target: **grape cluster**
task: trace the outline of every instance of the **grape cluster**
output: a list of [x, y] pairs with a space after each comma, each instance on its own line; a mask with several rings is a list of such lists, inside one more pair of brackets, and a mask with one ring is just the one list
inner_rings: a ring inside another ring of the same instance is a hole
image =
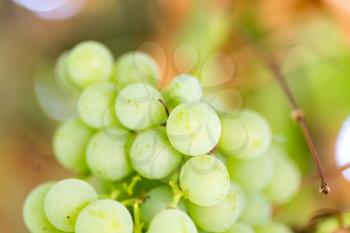
[[55, 133], [53, 143], [54, 153], [58, 161], [63, 167], [80, 175], [80, 179], [72, 178], [56, 182], [47, 182], [34, 189], [27, 197], [23, 208], [24, 222], [31, 233], [60, 233], [65, 232], [88, 233], [194, 233], [198, 232], [247, 233], [291, 233], [290, 229], [281, 223], [271, 220], [272, 206], [287, 203], [297, 191], [300, 183], [299, 171], [280, 146], [272, 145], [269, 125], [263, 117], [254, 111], [246, 109], [229, 113], [217, 113], [211, 103], [203, 101], [204, 90], [196, 77], [185, 74], [177, 75], [166, 89], [160, 91], [156, 87], [160, 78], [158, 67], [151, 57], [141, 52], [131, 52], [123, 55], [114, 63], [112, 54], [105, 46], [97, 42], [90, 41], [79, 44], [71, 50], [61, 55], [56, 66], [57, 83], [68, 93], [77, 96], [77, 116], [64, 122]]

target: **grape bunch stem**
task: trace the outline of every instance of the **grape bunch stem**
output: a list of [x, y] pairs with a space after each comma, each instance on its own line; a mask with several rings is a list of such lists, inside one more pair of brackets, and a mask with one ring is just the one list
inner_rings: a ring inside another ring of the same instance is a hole
[[184, 193], [180, 188], [178, 185], [179, 174], [177, 173], [176, 172], [169, 182], [169, 184], [172, 189], [173, 193], [173, 197], [172, 201], [168, 207], [169, 208], [178, 208], [178, 204], [181, 199], [184, 195]]

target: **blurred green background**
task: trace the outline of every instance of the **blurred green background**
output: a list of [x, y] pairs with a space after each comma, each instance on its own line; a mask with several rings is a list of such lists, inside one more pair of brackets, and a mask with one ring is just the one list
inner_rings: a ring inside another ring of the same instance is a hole
[[[143, 50], [151, 54], [158, 62], [161, 68], [164, 86], [176, 73], [189, 72], [196, 74], [203, 81], [208, 99], [222, 92], [226, 103], [235, 109], [248, 107], [258, 110], [269, 120], [274, 134], [274, 141], [286, 147], [292, 159], [296, 161], [305, 178], [299, 195], [289, 204], [274, 211], [275, 216], [297, 228], [305, 225], [315, 211], [321, 209], [334, 209], [350, 207], [350, 184], [337, 168], [335, 149], [340, 128], [350, 114], [350, 2], [339, 0], [216, 0], [106, 0], [102, 1], [92, 0], [0, 0], [0, 181], [0, 233], [12, 233], [27, 232], [21, 219], [22, 203], [27, 193], [36, 185], [46, 180], [64, 178], [70, 175], [57, 164], [52, 155], [51, 140], [53, 131], [60, 121], [69, 116], [74, 102], [69, 96], [64, 96], [55, 85], [51, 68], [60, 53], [71, 48], [77, 43], [84, 40], [96, 40], [105, 43], [116, 57], [129, 50]], [[256, 56], [251, 45], [245, 41], [246, 36], [252, 38], [253, 43], [263, 44], [267, 50], [276, 55], [289, 85], [304, 110], [313, 135], [321, 154], [321, 159], [332, 187], [332, 194], [326, 198], [318, 193], [318, 181], [303, 137], [290, 115], [290, 108], [284, 95], [270, 72]], [[342, 143], [350, 145], [350, 137]], [[350, 150], [347, 155], [350, 163]]]

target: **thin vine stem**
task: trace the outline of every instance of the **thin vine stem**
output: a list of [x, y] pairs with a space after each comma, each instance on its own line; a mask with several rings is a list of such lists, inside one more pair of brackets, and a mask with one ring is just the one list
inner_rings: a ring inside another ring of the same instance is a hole
[[254, 46], [254, 50], [258, 58], [270, 69], [282, 90], [285, 94], [287, 98], [292, 109], [292, 114], [293, 118], [298, 124], [302, 132], [308, 147], [310, 151], [311, 156], [320, 179], [320, 192], [328, 195], [331, 191], [330, 187], [327, 182], [324, 170], [321, 164], [320, 156], [312, 136], [303, 111], [300, 107], [296, 100], [287, 83], [284, 77], [283, 73], [277, 60], [274, 56], [266, 52], [262, 49], [260, 47]]
[[144, 225], [142, 221], [141, 216], [140, 208], [139, 205], [143, 202], [140, 200], [136, 200], [133, 205], [134, 219], [134, 233], [142, 233], [142, 230]]
[[168, 207], [169, 208], [178, 208], [178, 204], [183, 196], [184, 196], [184, 193], [180, 188], [178, 184], [179, 174], [177, 173], [176, 172], [169, 182], [169, 184], [172, 189], [173, 193], [173, 197], [172, 201]]

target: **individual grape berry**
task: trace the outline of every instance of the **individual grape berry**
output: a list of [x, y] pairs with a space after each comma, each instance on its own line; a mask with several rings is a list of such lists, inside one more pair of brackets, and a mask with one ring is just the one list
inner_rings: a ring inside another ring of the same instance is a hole
[[265, 197], [258, 193], [253, 193], [245, 196], [245, 205], [241, 214], [240, 218], [239, 218], [241, 221], [251, 225], [259, 225], [267, 223], [270, 219], [272, 214], [272, 207]]
[[189, 216], [185, 213], [180, 210], [176, 209], [168, 209], [160, 212], [154, 217], [148, 229], [147, 233], [164, 233], [165, 231], [168, 233], [197, 233], [197, 230], [195, 225]]
[[[146, 200], [142, 203], [140, 207], [142, 219], [144, 222], [146, 227], [148, 227], [154, 217], [161, 211], [166, 209], [171, 204], [173, 196], [173, 192], [169, 186], [163, 185], [164, 186], [159, 186], [153, 189], [149, 192], [148, 192]], [[179, 207], [182, 211], [186, 211], [186, 206], [184, 201], [180, 199], [179, 205], [178, 203]]]
[[213, 156], [209, 155], [202, 155], [191, 158], [187, 161], [183, 166], [180, 173], [180, 185], [182, 189], [185, 193], [187, 198], [192, 202], [198, 205], [203, 206], [211, 206], [219, 204], [220, 202], [224, 200], [228, 193], [230, 188], [230, 180], [228, 172], [226, 168], [222, 162]]
[[154, 126], [158, 126], [165, 122], [167, 117], [165, 108], [162, 103], [163, 99], [160, 93], [156, 89], [149, 85], [141, 83], [135, 83], [137, 84], [132, 84], [122, 89], [117, 97], [115, 105], [115, 110], [118, 118], [122, 124], [127, 128], [134, 130], [142, 130]]
[[70, 79], [68, 74], [67, 73], [67, 62], [69, 54], [69, 51], [66, 51], [60, 55], [56, 63], [55, 68], [55, 77], [57, 82], [61, 89], [71, 94], [75, 94], [79, 92], [79, 89], [74, 85]]
[[171, 175], [180, 164], [182, 160], [182, 155], [173, 148], [168, 141], [166, 137], [166, 133], [161, 129], [152, 129], [141, 132], [137, 135], [131, 145], [130, 152], [130, 156], [131, 162], [135, 170], [139, 173], [144, 177], [150, 179], [161, 179]]
[[127, 130], [120, 128], [110, 128], [99, 132], [92, 137], [88, 145], [87, 150], [87, 162], [88, 166], [94, 175], [102, 179], [110, 181], [115, 181], [120, 180], [126, 177], [131, 174], [133, 170], [131, 164], [129, 160], [128, 153], [126, 149], [126, 145], [131, 135]]
[[74, 171], [80, 173], [84, 173], [88, 171], [88, 168], [86, 162], [86, 148], [89, 141], [94, 132], [95, 131], [87, 126], [79, 119], [74, 118], [65, 122], [59, 127], [54, 136], [53, 142], [53, 146], [54, 152], [56, 158], [63, 167], [69, 170]]
[[116, 201], [112, 200], [99, 200], [90, 204], [81, 211], [77, 219], [75, 229], [75, 233], [99, 233], [101, 232], [106, 233], [133, 233], [133, 223], [132, 218], [128, 210], [120, 203]]
[[110, 51], [102, 44], [98, 42], [92, 41], [86, 41], [81, 43], [80, 43], [72, 49], [68, 57], [66, 64], [67, 73], [70, 79], [78, 88], [83, 89], [87, 87], [92, 84], [110, 80], [112, 76], [113, 64], [113, 57]]
[[292, 160], [288, 158], [288, 156], [284, 150], [278, 147], [273, 147], [270, 151], [273, 161], [275, 167], [272, 179], [271, 181], [264, 190], [266, 197], [272, 202], [279, 205], [287, 203], [298, 192], [301, 182], [301, 176], [300, 172], [295, 164]]
[[253, 159], [249, 160], [242, 160], [234, 158], [228, 159], [228, 170], [230, 174], [231, 179], [237, 183], [247, 192], [253, 193], [254, 192], [258, 192], [265, 188], [273, 178], [274, 170], [275, 166], [274, 165], [273, 159], [270, 155], [269, 150], [263, 155]]
[[165, 92], [165, 97], [168, 107], [173, 108], [182, 103], [195, 104], [200, 102], [202, 97], [202, 88], [198, 80], [194, 77], [190, 75], [184, 74], [175, 77], [171, 82], [169, 87]]
[[142, 52], [128, 52], [120, 57], [117, 61], [115, 67], [116, 83], [118, 88], [121, 89], [131, 84], [136, 83], [145, 83], [154, 86], [156, 86], [160, 78], [159, 69], [155, 61], [148, 55]]
[[251, 227], [248, 225], [244, 223], [237, 223], [235, 224], [228, 230], [222, 233], [255, 233], [255, 232], [252, 227]]
[[114, 126], [119, 126], [120, 124], [117, 119], [114, 109], [114, 104], [117, 93], [114, 84], [109, 82], [105, 82], [101, 83], [98, 83], [90, 86], [83, 91], [79, 97], [77, 104], [77, 108], [79, 117], [88, 125], [93, 128], [102, 129]]
[[257, 113], [253, 111], [249, 110], [244, 110], [236, 114], [226, 115], [221, 118], [222, 130], [220, 139], [219, 144], [219, 148], [224, 154], [238, 158], [245, 159], [249, 159], [257, 157], [261, 155], [266, 152], [270, 145], [272, 136], [271, 131], [268, 124], [264, 118]]
[[84, 207], [90, 203], [97, 200], [97, 195], [93, 187], [84, 181], [77, 179], [65, 179], [53, 185], [49, 190], [45, 198], [44, 205], [45, 213], [50, 222], [57, 228], [63, 231], [70, 232], [74, 232], [74, 228], [77, 216]]
[[205, 231], [212, 232], [222, 232], [230, 229], [234, 225], [238, 218], [242, 210], [243, 206], [242, 194], [240, 192], [239, 188], [235, 185], [231, 185], [230, 191], [227, 195], [224, 200], [217, 204], [212, 206], [202, 206], [194, 204], [189, 201], [187, 205], [190, 215], [198, 227]]
[[203, 103], [200, 103], [195, 105], [183, 104], [178, 105], [170, 114], [166, 128], [169, 140], [173, 147], [184, 154], [194, 156], [209, 153], [216, 145], [220, 137], [221, 127], [220, 121], [216, 113], [207, 105]]
[[30, 192], [26, 199], [24, 203], [23, 210], [23, 216], [24, 222], [26, 226], [31, 233], [64, 233], [64, 232], [56, 228], [50, 223], [45, 214], [44, 209], [44, 201], [47, 193], [51, 187], [55, 183], [51, 182], [47, 182], [38, 186]]

